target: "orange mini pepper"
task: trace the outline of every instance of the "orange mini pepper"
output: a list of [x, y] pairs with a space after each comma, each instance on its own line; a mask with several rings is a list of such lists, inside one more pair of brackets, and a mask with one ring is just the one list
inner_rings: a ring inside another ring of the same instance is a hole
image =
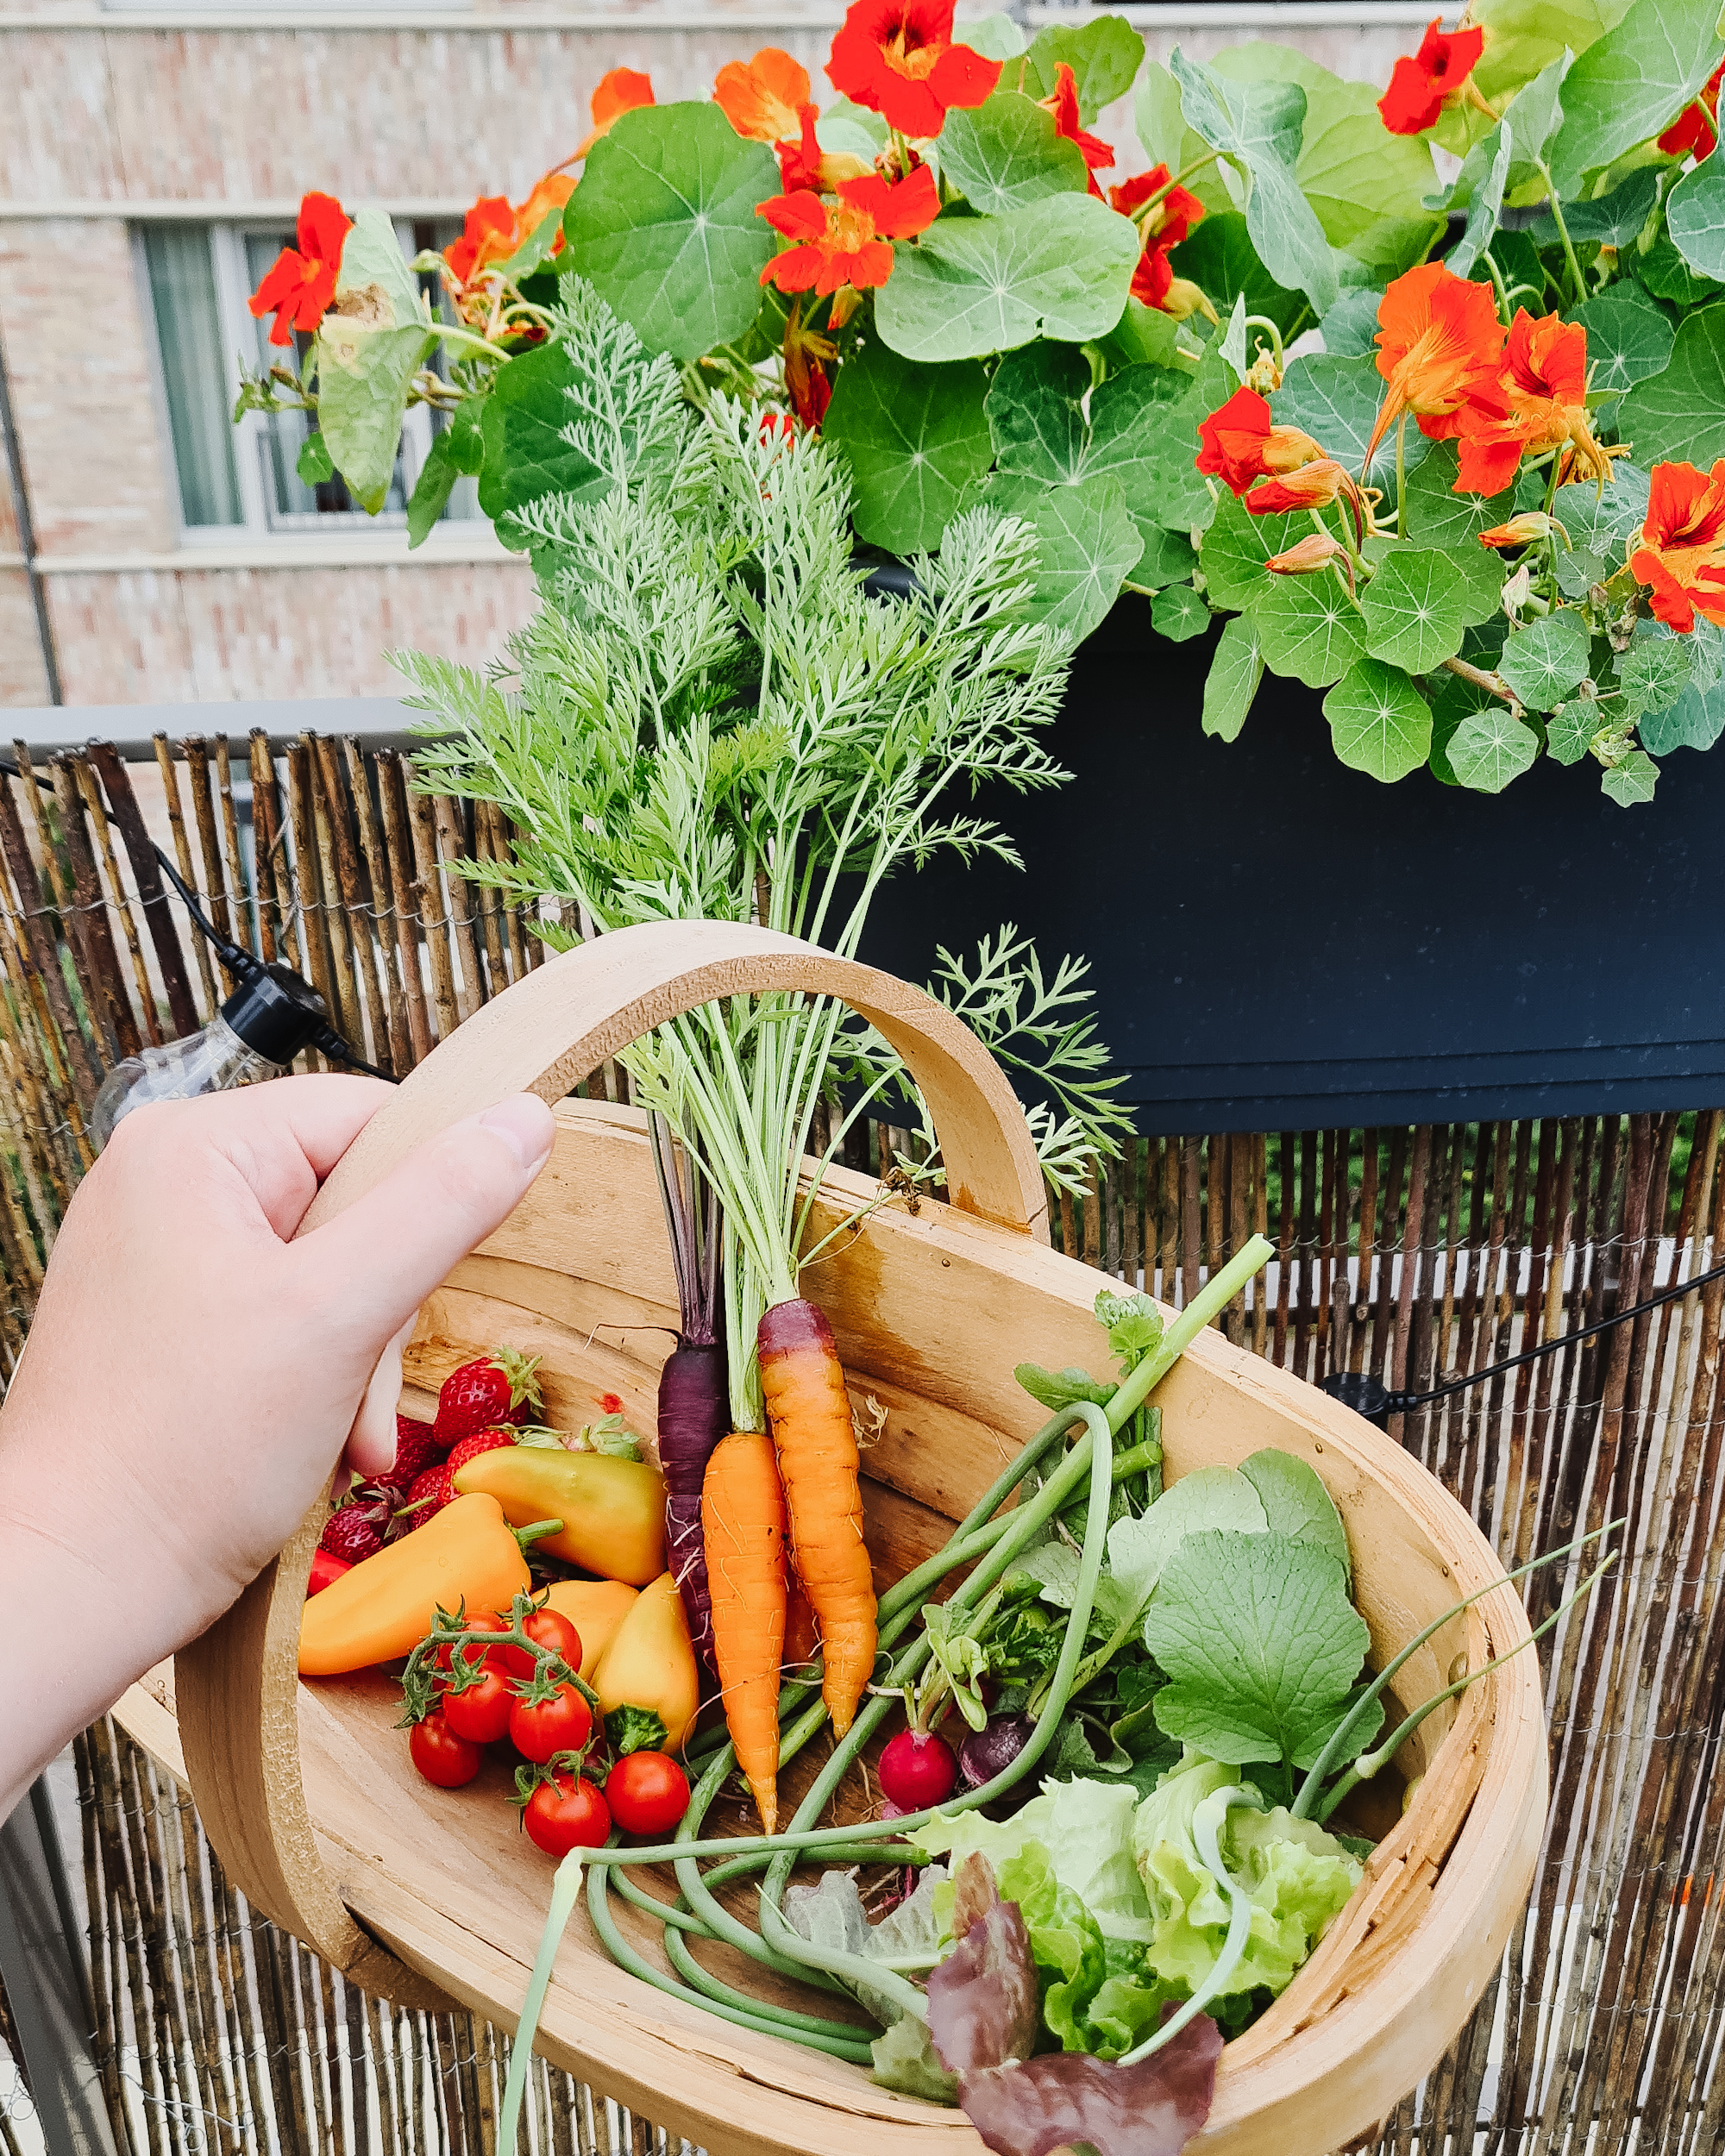
[[499, 1447], [469, 1460], [455, 1476], [455, 1488], [461, 1493], [487, 1493], [498, 1501], [506, 1518], [518, 1527], [559, 1516], [563, 1531], [543, 1538], [543, 1551], [592, 1573], [643, 1588], [665, 1570], [664, 1514], [666, 1493], [663, 1476], [656, 1466], [610, 1455], [516, 1445]]
[[579, 1675], [591, 1683], [599, 1664], [637, 1597], [638, 1589], [624, 1583], [603, 1579], [593, 1581], [568, 1581], [554, 1583], [545, 1596], [546, 1606], [570, 1620], [581, 1639], [583, 1653]]
[[509, 1525], [495, 1496], [474, 1495], [458, 1497], [414, 1532], [357, 1564], [304, 1605], [298, 1669], [305, 1677], [346, 1673], [406, 1655], [431, 1632], [436, 1609], [509, 1610], [516, 1595], [531, 1589], [522, 1538]]

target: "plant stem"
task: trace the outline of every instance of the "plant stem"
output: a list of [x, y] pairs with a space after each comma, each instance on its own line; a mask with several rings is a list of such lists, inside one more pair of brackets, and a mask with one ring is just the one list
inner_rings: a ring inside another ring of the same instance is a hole
[[1171, 192], [1195, 174], [1217, 161], [1221, 153], [1213, 150], [1192, 162], [1167, 181], [1132, 211], [1133, 221], [1141, 226], [1145, 220]]
[[1571, 301], [1579, 305], [1586, 298], [1584, 281], [1549, 168], [1543, 161], [1534, 160], [1535, 167], [1547, 187], [1549, 205], [1561, 241], [1571, 290]]
[[1478, 667], [1457, 657], [1452, 656], [1440, 662], [1442, 667], [1477, 687], [1509, 704], [1513, 711], [1519, 716], [1521, 708], [1519, 700], [1498, 674]]
[[1396, 434], [1396, 469], [1397, 498], [1396, 511], [1396, 535], [1398, 538], [1405, 537], [1405, 433], [1409, 414], [1405, 407], [1398, 418]]
[[1509, 298], [1502, 274], [1488, 248], [1480, 257], [1487, 267], [1494, 286], [1500, 317], [1506, 328], [1509, 327], [1511, 317]]

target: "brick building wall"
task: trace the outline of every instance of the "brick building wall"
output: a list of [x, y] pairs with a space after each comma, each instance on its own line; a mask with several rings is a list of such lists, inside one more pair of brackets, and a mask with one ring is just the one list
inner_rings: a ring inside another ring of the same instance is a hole
[[[603, 13], [509, 0], [447, 7], [350, 5], [331, 14], [191, 5], [143, 10], [86, 0], [0, 0], [0, 337], [65, 701], [101, 703], [390, 693], [387, 652], [410, 644], [482, 665], [532, 608], [531, 573], [478, 523], [445, 523], [411, 556], [399, 530], [184, 537], [171, 449], [154, 377], [154, 320], [136, 267], [133, 230], [147, 219], [288, 219], [308, 186], [410, 216], [456, 216], [479, 192], [520, 195], [584, 133], [591, 89], [613, 65], [647, 70], [662, 100], [706, 94], [720, 64], [771, 42], [794, 51], [817, 77], [842, 9], [667, 0]], [[1340, 74], [1383, 82], [1417, 6], [1241, 8], [1253, 28], [1217, 22], [1218, 9], [1131, 8], [1156, 56], [1178, 44], [1199, 58], [1252, 34], [1299, 45]], [[0, 705], [45, 702], [46, 680], [9, 490], [0, 486]], [[1126, 172], [1142, 166], [1125, 103], [1099, 123]]]

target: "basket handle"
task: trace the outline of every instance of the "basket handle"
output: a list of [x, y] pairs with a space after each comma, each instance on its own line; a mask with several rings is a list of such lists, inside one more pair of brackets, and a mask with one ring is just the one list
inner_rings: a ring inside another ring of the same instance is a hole
[[[417, 1146], [461, 1119], [521, 1090], [555, 1101], [601, 1062], [661, 1023], [736, 993], [800, 992], [835, 997], [868, 1020], [901, 1056], [923, 1092], [942, 1148], [950, 1201], [972, 1214], [1046, 1243], [1049, 1231], [1044, 1181], [1022, 1109], [1000, 1066], [961, 1019], [923, 992], [878, 970], [771, 931], [746, 924], [701, 921], [644, 924], [614, 931], [547, 962], [480, 1009], [434, 1050], [366, 1127], [323, 1185], [300, 1228], [304, 1234], [355, 1201]], [[449, 2002], [361, 1929], [347, 1908], [317, 1851], [299, 1767], [297, 1660], [300, 1615], [312, 1556], [328, 1511], [322, 1500], [281, 1552], [210, 1631], [176, 1658], [176, 1702], [188, 1774], [206, 1832], [232, 1879], [256, 1906], [366, 1990], [436, 2011]]]

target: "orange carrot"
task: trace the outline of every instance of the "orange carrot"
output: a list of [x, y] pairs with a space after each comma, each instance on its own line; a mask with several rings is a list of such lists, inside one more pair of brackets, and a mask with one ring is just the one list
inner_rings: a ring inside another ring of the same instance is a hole
[[706, 1555], [714, 1644], [728, 1730], [768, 1834], [776, 1831], [776, 1778], [779, 1759], [778, 1699], [786, 1620], [785, 1503], [772, 1441], [764, 1432], [735, 1432], [720, 1440], [706, 1464], [702, 1491], [702, 1530]]
[[837, 1735], [847, 1733], [872, 1670], [877, 1645], [876, 1608], [869, 1557], [863, 1539], [858, 1453], [844, 1376], [830, 1326], [822, 1311], [804, 1298], [794, 1298], [772, 1306], [758, 1323], [757, 1340], [762, 1388], [776, 1446], [796, 1565], [819, 1622], [824, 1651], [823, 1695]]
[[790, 1673], [805, 1676], [819, 1649], [819, 1636], [813, 1609], [800, 1578], [793, 1567], [787, 1568], [787, 1596], [783, 1667]]

